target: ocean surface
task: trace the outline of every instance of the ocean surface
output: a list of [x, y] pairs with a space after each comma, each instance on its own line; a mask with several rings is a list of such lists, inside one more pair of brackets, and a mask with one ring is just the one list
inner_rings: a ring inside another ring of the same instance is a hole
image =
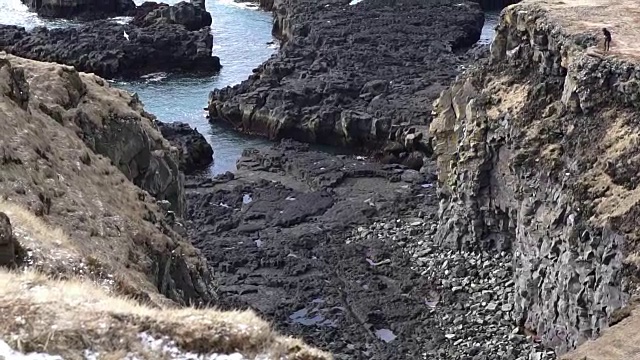
[[[214, 38], [213, 54], [220, 57], [223, 68], [218, 75], [207, 78], [194, 78], [160, 73], [150, 74], [137, 81], [131, 82], [114, 82], [113, 85], [137, 93], [144, 104], [146, 110], [156, 115], [159, 120], [166, 122], [180, 121], [185, 122], [196, 128], [204, 135], [214, 148], [214, 164], [210, 170], [215, 174], [236, 170], [235, 164], [245, 147], [264, 147], [270, 144], [267, 140], [242, 135], [222, 126], [208, 123], [204, 109], [207, 105], [208, 95], [211, 90], [239, 83], [247, 78], [257, 66], [269, 58], [277, 49], [277, 42], [271, 37], [272, 17], [270, 13], [258, 10], [255, 6], [235, 2], [231, 0], [207, 0], [207, 8], [213, 19], [212, 30]], [[73, 21], [59, 20], [44, 20], [29, 12], [19, 0], [0, 0], [0, 24], [11, 24], [32, 28], [36, 26], [58, 27], [75, 25]], [[479, 43], [486, 44], [491, 42], [498, 19], [498, 13], [488, 13]], [[164, 0], [165, 3], [173, 4], [180, 0]], [[128, 18], [115, 18], [114, 21], [123, 22]], [[145, 0], [136, 0], [140, 4]]]

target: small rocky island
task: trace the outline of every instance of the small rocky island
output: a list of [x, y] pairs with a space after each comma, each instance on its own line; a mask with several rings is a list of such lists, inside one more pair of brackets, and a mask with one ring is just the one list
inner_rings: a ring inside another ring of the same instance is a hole
[[[182, 2], [172, 6], [150, 2], [145, 3], [133, 9], [130, 15], [135, 15], [134, 20], [127, 24], [120, 24], [110, 20], [99, 20], [86, 22], [76, 26], [52, 29], [40, 27], [28, 31], [21, 27], [4, 25], [0, 25], [0, 49], [18, 56], [41, 61], [55, 62], [70, 65], [81, 71], [90, 72], [109, 78], [133, 78], [153, 72], [178, 72], [209, 75], [216, 73], [221, 69], [220, 59], [212, 55], [213, 39], [210, 29], [212, 18], [204, 7], [204, 2], [195, 1], [190, 3]], [[62, 16], [75, 18], [81, 14], [82, 7], [72, 9], [57, 9], [54, 13]], [[54, 5], [44, 5], [41, 9], [51, 9]]]

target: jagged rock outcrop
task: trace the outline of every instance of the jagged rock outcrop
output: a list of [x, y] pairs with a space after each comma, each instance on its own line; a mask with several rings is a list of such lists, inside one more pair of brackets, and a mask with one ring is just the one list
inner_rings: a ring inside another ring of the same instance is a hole
[[35, 12], [40, 16], [48, 18], [60, 18], [90, 20], [101, 19], [118, 16], [130, 16], [135, 11], [136, 6], [133, 0], [33, 0], [21, 0], [30, 10]]
[[[279, 0], [274, 2], [274, 33], [284, 41], [279, 53], [255, 70], [250, 79], [236, 86], [214, 90], [209, 96], [210, 121], [225, 121], [243, 132], [255, 133], [272, 138], [291, 138], [305, 142], [378, 148], [397, 133], [407, 133], [402, 128], [412, 125], [425, 125], [430, 116], [432, 99], [457, 75], [456, 67], [466, 57], [459, 52], [476, 42], [480, 35], [484, 17], [477, 4], [457, 1], [369, 0], [353, 5], [343, 0], [301, 1]], [[404, 149], [403, 153], [408, 154], [414, 149]]]
[[16, 240], [13, 234], [11, 223], [9, 217], [4, 213], [0, 212], [0, 267], [12, 267], [16, 265]]
[[599, 27], [586, 28], [581, 18], [601, 15], [582, 8], [578, 20], [575, 16], [576, 8], [526, 2], [504, 9], [491, 49], [491, 57], [457, 79], [449, 89], [443, 92], [434, 106], [437, 114], [430, 128], [439, 170], [439, 189], [442, 196], [440, 213], [441, 223], [435, 238], [443, 245], [459, 249], [512, 250], [515, 288], [513, 319], [535, 333], [544, 343], [561, 353], [597, 336], [606, 328], [616, 312], [628, 302], [633, 278], [637, 277], [640, 207], [637, 169], [640, 162], [640, 144], [637, 138], [638, 80], [640, 73], [636, 62], [617, 56], [604, 56], [595, 49]]
[[[211, 74], [221, 69], [219, 58], [212, 55], [213, 38], [208, 27], [195, 31], [188, 31], [184, 26], [175, 24], [158, 24], [147, 27], [138, 27], [131, 25], [121, 25], [105, 20], [101, 20], [72, 27], [49, 29], [40, 26], [31, 31], [16, 26], [0, 25], [0, 49], [21, 57], [42, 61], [55, 62], [70, 65], [83, 72], [91, 72], [104, 77], [136, 77], [144, 74], [161, 71], [172, 72], [185, 72]], [[129, 41], [123, 35], [126, 31]]]
[[[118, 286], [125, 288], [128, 295], [146, 299], [158, 292], [177, 302], [196, 305], [210, 303], [215, 297], [211, 276], [203, 259], [193, 247], [179, 235], [181, 225], [174, 215], [181, 215], [184, 207], [183, 175], [178, 171], [178, 150], [170, 145], [153, 124], [154, 117], [144, 111], [138, 99], [121, 90], [111, 88], [107, 82], [95, 75], [80, 73], [69, 66], [37, 62], [3, 54], [0, 58], [0, 124], [0, 198], [28, 209], [30, 213], [67, 232], [68, 238], [43, 235], [47, 243], [39, 243], [38, 247], [53, 246], [54, 250], [63, 247], [86, 257], [81, 261], [118, 277]], [[77, 267], [68, 264], [72, 257], [59, 250], [56, 254], [63, 262], [57, 266], [54, 258], [43, 260], [33, 259], [28, 263], [60, 276], [77, 275]], [[43, 253], [39, 248], [26, 244], [31, 254]], [[8, 206], [1, 200], [0, 207]]]
[[[171, 204], [171, 209], [181, 215], [184, 209], [183, 176], [178, 168], [178, 149], [172, 147], [154, 126], [154, 117], [144, 111], [141, 103], [137, 97], [131, 97], [125, 93], [117, 93], [121, 97], [127, 99], [127, 108], [113, 109], [106, 107], [99, 108], [91, 105], [102, 101], [97, 94], [89, 91], [81, 73], [68, 66], [60, 66], [56, 68], [55, 85], [61, 87], [66, 94], [62, 99], [53, 99], [48, 89], [49, 84], [41, 73], [33, 70], [42, 65], [15, 58], [12, 63], [18, 64], [14, 77], [23, 95], [32, 99], [22, 103], [26, 111], [32, 105], [64, 126], [72, 126], [78, 130], [78, 135], [93, 152], [107, 157], [127, 178], [159, 200], [168, 200]], [[94, 77], [92, 86], [109, 86], [104, 80]], [[10, 61], [4, 60], [7, 71], [13, 71]], [[107, 93], [103, 90], [100, 95]]]
[[211, 146], [206, 140], [204, 136], [195, 129], [192, 129], [188, 124], [179, 122], [167, 123], [156, 121], [156, 123], [163, 136], [167, 140], [180, 151], [179, 162], [179, 167], [185, 174], [189, 174], [206, 169], [213, 161], [213, 156], [214, 152]]
[[183, 25], [187, 30], [194, 31], [211, 26], [212, 22], [211, 14], [204, 9], [204, 2], [201, 6], [197, 3], [181, 1], [174, 5], [160, 4], [149, 2], [144, 3], [140, 6], [151, 10], [143, 16], [139, 15], [135, 17], [131, 24], [142, 27], [147, 27], [156, 24], [176, 24]]

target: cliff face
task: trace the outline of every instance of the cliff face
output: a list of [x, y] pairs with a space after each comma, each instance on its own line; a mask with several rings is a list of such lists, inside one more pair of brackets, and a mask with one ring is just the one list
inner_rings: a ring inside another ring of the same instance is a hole
[[[74, 249], [79, 262], [100, 264], [108, 273], [117, 275], [132, 293], [148, 297], [156, 291], [180, 303], [207, 303], [215, 299], [211, 278], [204, 261], [193, 247], [173, 230], [179, 227], [166, 212], [170, 209], [181, 215], [184, 205], [183, 176], [178, 170], [178, 150], [170, 146], [155, 127], [151, 115], [144, 112], [139, 101], [123, 91], [111, 88], [105, 81], [93, 75], [80, 73], [67, 66], [37, 62], [0, 54], [0, 205], [23, 207], [47, 223], [61, 228], [69, 234], [68, 246]], [[55, 265], [42, 241], [22, 245], [38, 259], [29, 260], [65, 277], [63, 267], [73, 274], [72, 266]]]
[[[640, 193], [638, 119], [640, 68], [634, 58], [621, 50], [605, 56], [596, 48], [600, 26], [589, 27], [580, 21], [586, 17], [596, 22], [609, 14], [576, 1], [542, 6], [526, 1], [503, 10], [489, 59], [463, 74], [435, 102], [436, 116], [430, 127], [438, 165], [441, 200], [439, 229], [435, 237], [442, 244], [457, 249], [512, 250], [515, 285], [513, 319], [537, 334], [545, 344], [563, 352], [599, 335], [628, 301], [637, 269], [637, 245], [640, 234]], [[621, 45], [623, 29], [619, 30]]]

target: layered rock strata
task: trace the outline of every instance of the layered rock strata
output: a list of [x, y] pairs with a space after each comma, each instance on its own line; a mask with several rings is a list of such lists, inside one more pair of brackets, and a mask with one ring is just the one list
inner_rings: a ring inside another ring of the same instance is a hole
[[453, 1], [412, 1], [370, 0], [351, 5], [347, 0], [299, 1], [274, 1], [274, 34], [284, 40], [280, 52], [255, 70], [250, 79], [236, 86], [213, 91], [210, 95], [209, 108], [211, 121], [227, 122], [240, 131], [259, 134], [273, 139], [290, 138], [313, 143], [381, 148], [388, 138], [400, 134], [401, 152], [405, 158], [415, 149], [404, 149], [404, 134], [415, 134], [409, 143], [418, 142], [423, 135], [416, 130], [402, 131], [410, 125], [425, 125], [430, 117], [432, 100], [457, 74], [457, 67], [465, 56], [460, 53], [478, 40], [483, 23], [483, 15], [478, 4]]
[[[628, 2], [614, 4], [603, 0], [600, 5], [612, 6], [605, 11], [576, 1], [543, 4], [527, 1], [504, 9], [492, 46], [490, 58], [459, 77], [450, 88], [442, 93], [435, 105], [436, 116], [430, 128], [439, 170], [440, 224], [436, 236], [437, 243], [456, 249], [506, 250], [512, 252], [515, 287], [513, 321], [521, 324], [546, 345], [563, 352], [601, 334], [628, 300], [638, 273], [637, 248], [640, 209], [638, 180], [637, 95], [639, 73], [637, 62], [622, 45], [629, 34], [622, 25], [617, 31], [620, 46], [611, 55], [602, 53], [598, 45], [599, 26], [585, 24], [581, 19], [590, 18], [594, 23], [613, 14], [629, 14], [634, 5]], [[627, 23], [623, 15], [619, 24]]]

